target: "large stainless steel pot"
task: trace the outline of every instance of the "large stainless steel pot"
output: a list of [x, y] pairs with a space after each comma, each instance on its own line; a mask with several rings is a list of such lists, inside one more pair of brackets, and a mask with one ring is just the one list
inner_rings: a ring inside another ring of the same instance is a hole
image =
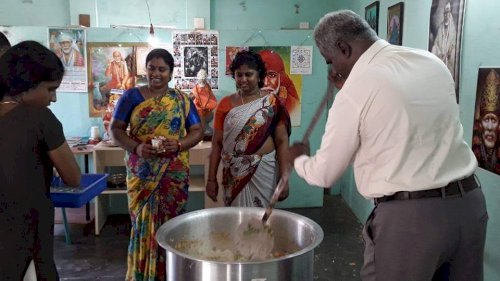
[[167, 251], [166, 269], [167, 273], [167, 280], [172, 281], [282, 281], [292, 280], [303, 281], [313, 280], [314, 249], [323, 240], [323, 232], [320, 226], [312, 220], [297, 214], [282, 210], [274, 210], [268, 221], [274, 232], [275, 242], [275, 249], [287, 252], [286, 256], [260, 261], [238, 262], [218, 262], [199, 259], [177, 250], [175, 246], [178, 241], [185, 240], [199, 240], [208, 239], [210, 233], [218, 232], [233, 233], [239, 224], [253, 218], [261, 218], [264, 213], [264, 209], [258, 208], [225, 207], [205, 209], [184, 214], [168, 221], [160, 227], [156, 235], [157, 242]]

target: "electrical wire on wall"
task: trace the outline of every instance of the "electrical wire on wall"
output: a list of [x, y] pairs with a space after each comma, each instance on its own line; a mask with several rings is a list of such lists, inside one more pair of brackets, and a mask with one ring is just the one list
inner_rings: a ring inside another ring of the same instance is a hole
[[149, 30], [149, 34], [148, 41], [149, 45], [153, 46], [153, 47], [159, 44], [159, 40], [156, 36], [155, 38], [154, 28], [152, 22], [150, 11], [150, 7], [148, 1], [146, 0], [145, 1], [147, 8], [150, 24]]

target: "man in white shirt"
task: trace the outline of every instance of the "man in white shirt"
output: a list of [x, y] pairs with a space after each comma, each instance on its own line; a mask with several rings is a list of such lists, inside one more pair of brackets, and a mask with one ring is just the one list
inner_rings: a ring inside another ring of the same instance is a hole
[[430, 52], [426, 51], [391, 45], [377, 37], [366, 21], [351, 11], [344, 10], [328, 14], [321, 19], [314, 31], [316, 43], [329, 68], [329, 79], [340, 89], [329, 112], [324, 135], [319, 149], [314, 156], [307, 156], [309, 148], [306, 144], [298, 143], [290, 147], [290, 158], [298, 175], [314, 186], [330, 187], [340, 177], [349, 164], [353, 164], [358, 190], [364, 197], [375, 200], [375, 207], [367, 221], [363, 233], [365, 244], [364, 264], [361, 274], [363, 281], [372, 280], [397, 281], [405, 280], [430, 281], [440, 265], [450, 263], [450, 280], [470, 281], [483, 280], [483, 257], [487, 218], [484, 196], [474, 178], [477, 162], [471, 150], [464, 140], [452, 77], [445, 64]]

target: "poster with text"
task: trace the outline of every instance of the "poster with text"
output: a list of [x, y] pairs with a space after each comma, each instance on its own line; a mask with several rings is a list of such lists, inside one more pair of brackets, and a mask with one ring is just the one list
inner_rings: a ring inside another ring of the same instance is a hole
[[309, 75], [312, 74], [312, 62], [313, 46], [291, 46], [291, 57], [290, 74], [305, 74]]
[[173, 31], [172, 36], [174, 63], [174, 74], [173, 79], [175, 88], [188, 92], [196, 86], [198, 72], [203, 68], [207, 74], [207, 81], [213, 90], [218, 90], [218, 79], [219, 75], [218, 70], [219, 57], [218, 48], [218, 39], [219, 35], [217, 31], [205, 30], [198, 31]]
[[87, 72], [86, 47], [86, 34], [84, 29], [78, 28], [48, 28], [48, 38], [49, 48], [59, 57], [65, 68], [65, 73], [60, 86], [57, 91], [60, 92], [87, 92]]
[[266, 47], [249, 47], [250, 50], [260, 54], [266, 66], [267, 71], [263, 89], [261, 90], [277, 94], [283, 101], [290, 115], [292, 126], [299, 126], [301, 122], [301, 101], [302, 75], [290, 74], [291, 52], [290, 46], [282, 46], [278, 47], [274, 46], [268, 46]]

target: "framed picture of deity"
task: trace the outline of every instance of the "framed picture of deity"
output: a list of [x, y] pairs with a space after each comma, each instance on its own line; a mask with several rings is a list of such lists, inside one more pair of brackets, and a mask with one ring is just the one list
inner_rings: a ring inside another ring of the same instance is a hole
[[500, 85], [500, 67], [486, 67], [478, 69], [478, 73], [475, 108], [472, 139], [472, 149], [478, 161], [479, 167], [496, 174], [500, 176]]
[[147, 84], [147, 80], [145, 72], [143, 69], [145, 64], [145, 56], [152, 48], [146, 43], [124, 43], [115, 42], [111, 43], [87, 43], [88, 87], [89, 117], [102, 117], [105, 131], [105, 137], [109, 135], [109, 126], [114, 110], [115, 105], [125, 90], [138, 86]]
[[365, 19], [369, 24], [374, 31], [378, 34], [378, 30], [379, 10], [379, 1], [376, 1], [366, 7], [365, 10]]
[[461, 41], [463, 30], [463, 26], [466, 3], [466, 0], [432, 0], [430, 12], [429, 37], [428, 50], [430, 51], [443, 61], [449, 70], [454, 80], [457, 102], [459, 101], [459, 88], [461, 48]]
[[387, 41], [392, 44], [397, 45], [402, 45], [403, 25], [404, 5], [403, 1], [388, 8], [387, 27]]

